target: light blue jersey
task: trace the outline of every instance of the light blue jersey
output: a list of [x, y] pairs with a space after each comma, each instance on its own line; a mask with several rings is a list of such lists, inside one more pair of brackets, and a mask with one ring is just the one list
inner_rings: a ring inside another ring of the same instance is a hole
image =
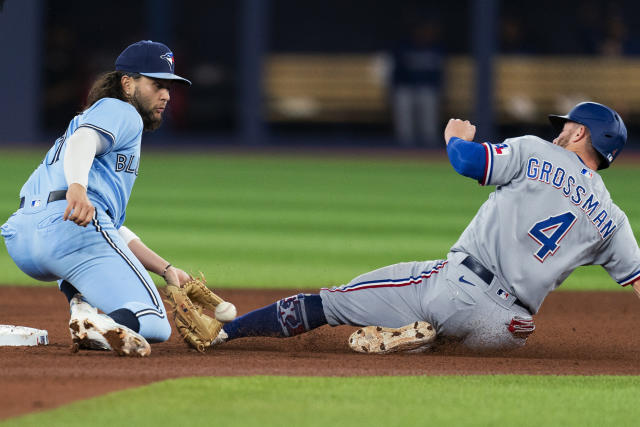
[[[143, 124], [141, 116], [131, 104], [112, 98], [103, 98], [72, 120], [63, 136], [58, 139], [21, 189], [19, 208], [1, 228], [8, 252], [18, 267], [33, 278], [45, 281], [66, 281], [76, 288], [90, 304], [106, 313], [121, 309], [130, 310], [139, 321], [139, 333], [150, 342], [167, 340], [171, 331], [161, 298], [148, 272], [128, 247], [117, 230], [124, 223], [126, 207], [138, 172]], [[66, 198], [50, 197], [68, 188], [64, 172], [65, 141], [80, 127], [89, 127], [103, 134], [108, 141], [107, 149], [96, 154], [89, 173], [87, 195], [96, 208], [93, 219], [85, 228], [70, 221], [63, 221], [63, 215], [68, 204]]]
[[107, 138], [109, 145], [104, 153], [97, 153], [89, 173], [88, 188], [88, 197], [97, 207], [101, 207], [112, 219], [116, 228], [120, 227], [125, 219], [125, 210], [139, 169], [141, 139], [143, 128], [142, 119], [135, 108], [130, 104], [114, 98], [102, 98], [85, 111], [72, 119], [64, 135], [58, 139], [48, 152], [42, 163], [33, 173], [21, 189], [20, 196], [27, 198], [31, 195], [47, 193], [53, 191], [67, 189], [67, 185], [64, 173], [64, 155], [66, 148], [65, 142], [79, 127], [88, 127], [96, 130]]

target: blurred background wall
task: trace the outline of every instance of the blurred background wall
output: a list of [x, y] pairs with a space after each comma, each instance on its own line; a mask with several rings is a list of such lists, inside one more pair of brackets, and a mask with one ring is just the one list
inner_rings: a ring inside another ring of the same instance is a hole
[[479, 124], [479, 138], [495, 140], [530, 132], [551, 139], [546, 114], [567, 112], [577, 101], [590, 100], [606, 103], [620, 112], [629, 128], [632, 145], [640, 127], [640, 28], [632, 24], [640, 9], [638, 1], [581, 0], [523, 2], [503, 0], [394, 0], [242, 0], [184, 1], [156, 0], [93, 2], [74, 0], [5, 0], [0, 17], [0, 46], [3, 56], [0, 84], [0, 144], [49, 143], [64, 130], [72, 116], [80, 110], [89, 87], [99, 73], [113, 69], [114, 60], [125, 46], [145, 38], [164, 42], [174, 50], [177, 73], [194, 81], [191, 88], [174, 87], [166, 124], [152, 138], [165, 144], [188, 141], [195, 144], [296, 145], [312, 144], [417, 147], [442, 147], [442, 129], [449, 116], [467, 118]]

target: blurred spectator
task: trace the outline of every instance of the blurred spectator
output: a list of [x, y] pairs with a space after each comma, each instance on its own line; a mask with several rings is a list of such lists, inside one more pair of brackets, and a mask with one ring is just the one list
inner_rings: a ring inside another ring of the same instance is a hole
[[629, 28], [624, 18], [624, 12], [614, 5], [610, 5], [608, 16], [604, 24], [604, 36], [599, 46], [599, 53], [605, 56], [616, 57], [627, 55], [636, 55], [640, 54], [640, 46], [637, 37], [633, 37]]
[[575, 34], [577, 44], [576, 49], [577, 53], [594, 54], [598, 53], [599, 44], [602, 37], [602, 12], [598, 4], [593, 0], [584, 3], [578, 10], [576, 24]]
[[84, 88], [82, 84], [77, 84], [87, 79], [82, 73], [85, 69], [85, 63], [82, 55], [78, 55], [78, 33], [73, 29], [57, 23], [52, 23], [48, 31], [44, 46], [44, 84], [45, 88], [43, 97], [44, 119], [45, 128], [52, 128], [56, 125], [68, 121], [69, 114], [77, 113], [83, 101], [84, 94]]
[[443, 82], [443, 69], [444, 57], [441, 43], [441, 31], [440, 24], [431, 20], [414, 26], [408, 39], [400, 43], [392, 52], [392, 72], [391, 77], [392, 89], [393, 117], [396, 136], [400, 144], [406, 146], [414, 146], [419, 145], [433, 147], [441, 147], [442, 139], [440, 124], [440, 98]]
[[616, 14], [609, 17], [606, 22], [604, 38], [599, 46], [599, 50], [602, 55], [611, 57], [620, 56], [626, 53], [625, 50], [628, 34], [627, 28], [621, 16]]
[[501, 30], [500, 53], [505, 54], [528, 54], [533, 53], [533, 49], [526, 37], [527, 32], [522, 21], [512, 16], [505, 16], [502, 20]]

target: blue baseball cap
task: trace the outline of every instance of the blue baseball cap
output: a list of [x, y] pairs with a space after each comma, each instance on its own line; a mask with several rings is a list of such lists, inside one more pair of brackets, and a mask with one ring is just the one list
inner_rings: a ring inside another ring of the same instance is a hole
[[152, 78], [171, 80], [175, 80], [183, 84], [191, 85], [190, 81], [173, 73], [175, 65], [173, 54], [169, 48], [164, 44], [147, 40], [142, 40], [127, 47], [117, 58], [115, 64], [116, 71], [135, 73]]

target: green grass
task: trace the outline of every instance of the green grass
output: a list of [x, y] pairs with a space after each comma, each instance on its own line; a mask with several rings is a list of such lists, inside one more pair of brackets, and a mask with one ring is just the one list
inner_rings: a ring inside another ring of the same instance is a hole
[[439, 426], [637, 426], [640, 410], [636, 401], [640, 388], [636, 377], [603, 376], [599, 377], [508, 376], [418, 377], [361, 377], [339, 378], [295, 377], [257, 377], [188, 378], [167, 381], [74, 403], [54, 410], [12, 419], [0, 424], [10, 426], [112, 426], [119, 425], [156, 426], [160, 425], [217, 426], [367, 426], [371, 425], [402, 426], [434, 425]]
[[[491, 190], [455, 174], [445, 161], [356, 158], [341, 159], [306, 156], [260, 156], [212, 153], [166, 154], [145, 152], [125, 223], [151, 247], [183, 269], [205, 272], [212, 285], [234, 287], [280, 287], [311, 288], [342, 283], [361, 273], [399, 261], [443, 258]], [[565, 426], [636, 425], [640, 412], [634, 400], [639, 391], [637, 377], [576, 377], [472, 376], [462, 377], [307, 378], [277, 377], [206, 378], [172, 380], [70, 404], [58, 409], [5, 421], [2, 425], [123, 425], [222, 425], [227, 426], [312, 425], [472, 425]], [[16, 208], [19, 188], [41, 159], [43, 151], [0, 151], [3, 158], [3, 179], [0, 183], [0, 220], [9, 216]], [[637, 168], [622, 164], [603, 173], [613, 198], [627, 213], [636, 234], [640, 236], [640, 202], [635, 187]], [[579, 268], [560, 289], [619, 289], [600, 267]], [[19, 271], [0, 244], [1, 283], [38, 284]]]
[[[209, 153], [144, 153], [125, 222], [151, 247], [178, 266], [188, 270], [205, 272], [211, 285], [223, 287], [313, 288], [344, 283], [366, 271], [401, 261], [439, 259], [444, 257], [491, 190], [456, 174], [446, 161], [358, 158], [335, 158], [307, 156], [270, 156]], [[15, 210], [19, 188], [43, 156], [43, 152], [25, 151], [1, 151], [5, 178], [0, 184], [0, 218], [6, 218]], [[604, 172], [605, 180], [615, 200], [627, 211], [636, 234], [640, 234], [640, 200], [634, 196], [637, 169], [623, 165]], [[564, 285], [564, 289], [618, 289], [616, 285], [600, 267], [579, 269]], [[3, 272], [1, 283], [40, 284], [17, 270], [2, 244], [0, 250], [0, 268]]]

